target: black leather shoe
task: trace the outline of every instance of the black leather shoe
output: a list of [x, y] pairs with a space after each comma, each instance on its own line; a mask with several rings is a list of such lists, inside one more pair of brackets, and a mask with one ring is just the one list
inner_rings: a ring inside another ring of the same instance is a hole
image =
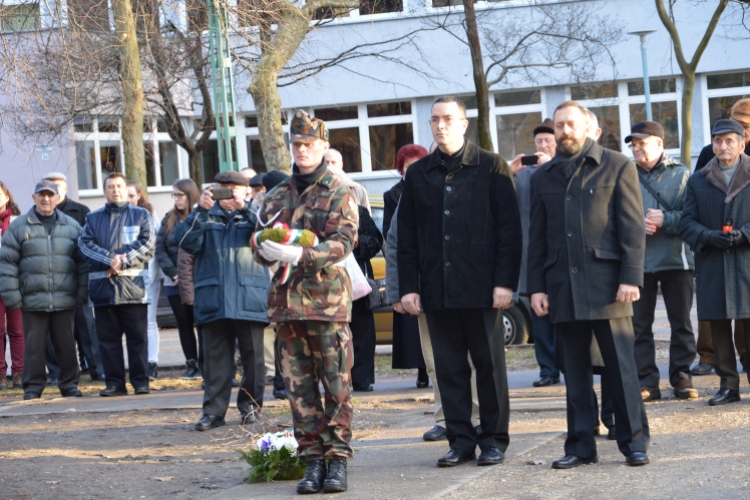
[[601, 426], [599, 425], [597, 425], [593, 427], [593, 432], [594, 436], [598, 436], [601, 435]]
[[149, 386], [140, 386], [134, 388], [134, 394], [139, 395], [145, 394], [149, 394], [150, 392]]
[[739, 391], [727, 389], [720, 389], [715, 396], [710, 399], [708, 403], [711, 406], [717, 406], [740, 401], [740, 396]]
[[571, 469], [577, 467], [581, 465], [592, 464], [598, 463], [598, 456], [594, 456], [593, 458], [583, 458], [571, 455], [567, 455], [562, 458], [553, 462], [551, 467], [554, 469]]
[[27, 400], [38, 399], [42, 396], [40, 394], [35, 392], [30, 391], [24, 393], [24, 398], [22, 399]]
[[323, 493], [333, 493], [344, 492], [348, 490], [347, 477], [347, 472], [346, 467], [347, 463], [346, 459], [329, 459], [327, 474], [323, 484]]
[[544, 376], [540, 378], [533, 382], [533, 387], [542, 387], [549, 386], [554, 384], [558, 384], [560, 381], [559, 377]]
[[275, 399], [279, 400], [283, 400], [288, 398], [288, 394], [286, 390], [286, 389], [279, 390], [275, 389], [273, 391], [273, 395]]
[[375, 389], [369, 384], [365, 386], [353, 386], [353, 391], [356, 392], [371, 392]]
[[504, 460], [504, 453], [496, 447], [487, 447], [483, 448], [477, 460], [477, 466], [484, 466], [501, 464]]
[[476, 454], [473, 452], [469, 453], [458, 449], [451, 449], [447, 454], [439, 459], [437, 463], [437, 467], [454, 467], [463, 464], [463, 463], [476, 460]]
[[257, 422], [258, 409], [254, 405], [250, 405], [249, 411], [241, 412], [241, 425], [248, 425], [253, 424]]
[[224, 417], [222, 417], [211, 415], [204, 415], [195, 426], [196, 431], [204, 431], [219, 427], [226, 425]]
[[327, 472], [324, 460], [320, 459], [307, 461], [307, 467], [305, 476], [300, 481], [297, 486], [297, 494], [312, 494], [319, 493], [323, 488], [323, 484], [327, 474]]
[[713, 371], [713, 367], [711, 364], [704, 362], [699, 362], [691, 368], [692, 375], [697, 376], [702, 376], [711, 374]]
[[124, 396], [128, 395], [127, 389], [123, 388], [119, 388], [112, 386], [108, 386], [98, 394], [103, 397], [109, 397]]
[[447, 432], [445, 428], [436, 424], [434, 427], [423, 434], [423, 440], [428, 442], [447, 440]]
[[613, 426], [608, 429], [607, 439], [610, 440], [616, 440], [616, 434], [615, 427]]
[[425, 381], [423, 381], [417, 380], [416, 385], [416, 387], [421, 389], [426, 388], [429, 386], [429, 380]]
[[82, 397], [82, 395], [81, 391], [77, 388], [73, 387], [74, 388], [70, 388], [63, 390], [61, 390], [61, 393], [62, 397], [66, 398], [73, 397]]
[[634, 452], [628, 455], [626, 459], [627, 465], [632, 466], [640, 466], [649, 464], [650, 460], [645, 452]]

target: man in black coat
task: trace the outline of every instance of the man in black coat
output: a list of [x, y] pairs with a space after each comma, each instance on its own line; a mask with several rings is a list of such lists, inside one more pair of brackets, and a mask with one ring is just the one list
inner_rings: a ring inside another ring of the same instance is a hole
[[[709, 322], [714, 346], [714, 369], [721, 379], [720, 390], [708, 403], [713, 406], [739, 401], [739, 377], [732, 338], [731, 320], [742, 325], [746, 334], [750, 331], [750, 304], [747, 299], [750, 294], [750, 242], [750, 188], [750, 157], [742, 152], [745, 148], [742, 124], [734, 120], [717, 120], [712, 132], [712, 140], [715, 157], [704, 167], [689, 178], [682, 216], [679, 227], [681, 237], [694, 250], [696, 263], [698, 316], [699, 320]], [[750, 350], [749, 336], [745, 335], [746, 352]]]
[[648, 463], [649, 428], [639, 386], [634, 355], [633, 311], [631, 302], [638, 300], [642, 284], [645, 247], [645, 227], [636, 166], [625, 155], [602, 148], [587, 136], [588, 120], [585, 108], [575, 102], [568, 101], [558, 106], [553, 117], [557, 147], [557, 155], [531, 177], [531, 215], [527, 287], [533, 308], [538, 316], [550, 315], [562, 346], [567, 387], [567, 412], [568, 428], [564, 458], [553, 462], [553, 468], [565, 469], [598, 461], [592, 423], [597, 419], [592, 391], [591, 335], [595, 335], [602, 354], [614, 404], [617, 442], [629, 465], [643, 465]]
[[[401, 302], [407, 313], [418, 316], [424, 308], [433, 347], [438, 387], [442, 398], [450, 452], [438, 461], [438, 466], [450, 467], [475, 459], [476, 446], [481, 448], [478, 465], [492, 465], [502, 462], [508, 444], [509, 402], [502, 330], [502, 309], [512, 306], [512, 294], [518, 283], [522, 242], [519, 210], [513, 182], [507, 163], [497, 155], [483, 150], [463, 138], [468, 125], [465, 106], [461, 100], [453, 97], [441, 97], [433, 104], [430, 122], [437, 148], [433, 153], [410, 166], [406, 173], [398, 214], [398, 265]], [[471, 371], [467, 356], [469, 352], [476, 369], [481, 431], [478, 435], [471, 423]]]
[[[79, 357], [83, 368], [88, 368], [90, 377], [94, 380], [104, 380], [103, 368], [95, 326], [93, 310], [88, 304], [77, 306], [75, 310], [74, 336], [78, 345]], [[66, 174], [58, 172], [50, 172], [44, 176], [43, 180], [49, 180], [57, 186], [60, 200], [56, 208], [76, 221], [82, 228], [85, 224], [86, 216], [90, 211], [89, 207], [73, 200], [68, 196], [68, 187]], [[48, 336], [47, 347], [47, 365], [51, 375], [56, 379], [59, 371], [49, 337]]]

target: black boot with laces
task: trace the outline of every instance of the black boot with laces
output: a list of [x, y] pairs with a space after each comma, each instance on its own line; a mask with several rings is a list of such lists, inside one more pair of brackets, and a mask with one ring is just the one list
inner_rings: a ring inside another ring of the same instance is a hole
[[310, 494], [319, 493], [323, 488], [324, 481], [326, 477], [326, 468], [324, 460], [320, 459], [308, 461], [306, 473], [302, 480], [297, 484], [297, 494]]
[[324, 482], [323, 491], [327, 493], [345, 492], [348, 488], [347, 482], [346, 459], [329, 459], [328, 474]]

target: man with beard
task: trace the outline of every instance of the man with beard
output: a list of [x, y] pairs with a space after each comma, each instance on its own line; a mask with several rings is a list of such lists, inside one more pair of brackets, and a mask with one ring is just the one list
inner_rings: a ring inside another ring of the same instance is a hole
[[568, 428], [564, 457], [554, 462], [552, 468], [565, 469], [598, 462], [592, 422], [597, 418], [592, 391], [591, 337], [595, 334], [604, 362], [606, 375], [611, 383], [618, 446], [631, 466], [648, 464], [649, 430], [638, 381], [634, 355], [633, 309], [631, 303], [639, 299], [639, 288], [642, 284], [645, 248], [645, 226], [636, 166], [624, 155], [601, 147], [587, 136], [589, 123], [585, 108], [569, 100], [556, 108], [553, 119], [557, 146], [557, 154], [531, 178], [531, 214], [528, 274], [527, 279], [532, 308], [538, 316], [550, 315], [562, 346], [567, 386], [567, 414]]

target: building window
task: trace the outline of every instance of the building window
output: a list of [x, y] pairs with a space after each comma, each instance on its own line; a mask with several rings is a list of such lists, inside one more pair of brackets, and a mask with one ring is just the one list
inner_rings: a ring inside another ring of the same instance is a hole
[[713, 75], [707, 75], [707, 86], [708, 90], [724, 89], [744, 87], [750, 87], [750, 72], [743, 72], [739, 73], [733, 73]]
[[[536, 150], [532, 131], [543, 122], [543, 106], [542, 93], [540, 89], [529, 89], [531, 90], [508, 91], [495, 93], [491, 101], [494, 118], [494, 132], [496, 151], [509, 162], [519, 154], [533, 154]], [[467, 134], [471, 131], [472, 124], [471, 117], [476, 115], [473, 110], [467, 113], [470, 118], [470, 127]], [[474, 124], [473, 134], [476, 135], [476, 124]]]
[[397, 12], [402, 12], [404, 9], [402, 0], [360, 0], [359, 11], [359, 15], [367, 15]]
[[588, 108], [596, 115], [599, 123], [599, 127], [602, 131], [598, 143], [605, 148], [617, 151], [621, 151], [622, 137], [620, 130], [620, 115], [618, 106], [589, 106]]
[[351, 119], [358, 119], [358, 106], [342, 106], [344, 107], [324, 108], [318, 108], [314, 109], [314, 116], [326, 122], [331, 121]]
[[[649, 88], [651, 94], [655, 94], [672, 93], [676, 92], [676, 80], [673, 76], [668, 78], [653, 78], [649, 79]], [[638, 80], [627, 83], [628, 91], [628, 95], [635, 96], [645, 95], [643, 79]]]
[[6, 5], [0, 6], [0, 26], [3, 32], [9, 32], [38, 29], [40, 22], [40, 11], [38, 3], [26, 3], [15, 5]]
[[68, 12], [68, 26], [74, 30], [107, 32], [111, 31], [111, 27], [109, 13], [109, 4], [108, 0], [67, 0]]
[[[541, 104], [541, 91], [537, 89], [537, 90], [502, 92], [494, 94], [495, 106], [499, 107], [506, 106], [511, 106], [537, 104]], [[475, 99], [475, 108], [476, 106], [476, 97]]]
[[[651, 106], [652, 110], [652, 120], [662, 125], [665, 131], [664, 149], [679, 149], [679, 124], [676, 101], [669, 101], [667, 102], [652, 102]], [[631, 125], [646, 120], [645, 103], [641, 104], [629, 104]]]
[[618, 98], [618, 84], [614, 82], [609, 82], [607, 83], [591, 83], [571, 86], [570, 89], [571, 99], [576, 101], [585, 100], [611, 98]]
[[338, 150], [342, 155], [344, 170], [348, 173], [357, 173], [362, 172], [362, 158], [360, 144], [359, 127], [347, 128], [329, 129], [329, 141], [332, 148]]
[[396, 170], [396, 158], [398, 150], [405, 145], [413, 143], [413, 127], [411, 123], [404, 123], [400, 124], [371, 126], [369, 128], [371, 167], [373, 171], [384, 170]]
[[203, 176], [203, 183], [212, 183], [215, 177], [219, 172], [219, 167], [218, 148], [217, 141], [214, 139], [209, 140], [205, 149], [201, 153]]
[[97, 177], [96, 158], [95, 145], [94, 141], [75, 141], [76, 165], [79, 190], [97, 189]]
[[729, 118], [731, 108], [739, 99], [750, 97], [750, 72], [736, 73], [714, 75], [706, 75], [706, 91], [707, 101], [704, 105], [704, 110], [707, 118], [704, 124], [706, 125], [705, 134], [706, 141], [710, 141], [711, 131], [716, 121], [720, 119]]

